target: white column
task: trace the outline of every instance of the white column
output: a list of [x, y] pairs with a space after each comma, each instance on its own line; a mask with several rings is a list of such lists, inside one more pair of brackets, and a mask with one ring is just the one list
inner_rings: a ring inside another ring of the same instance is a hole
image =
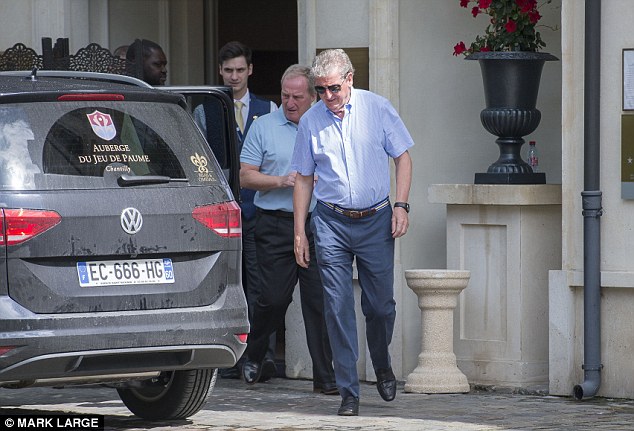
[[398, 111], [399, 107], [399, 39], [398, 35], [399, 3], [392, 0], [370, 0], [369, 45], [369, 89], [387, 98]]
[[315, 55], [316, 49], [316, 0], [298, 0], [298, 62], [303, 65], [310, 66]]
[[424, 393], [468, 393], [470, 389], [466, 376], [457, 367], [456, 357], [453, 351], [453, 314], [458, 302], [458, 296], [462, 290], [466, 288], [470, 277], [470, 271], [434, 270], [424, 270], [419, 269], [404, 271], [408, 286], [418, 295], [418, 304], [422, 314], [422, 349], [418, 359], [418, 365], [408, 377], [405, 386], [405, 392]]

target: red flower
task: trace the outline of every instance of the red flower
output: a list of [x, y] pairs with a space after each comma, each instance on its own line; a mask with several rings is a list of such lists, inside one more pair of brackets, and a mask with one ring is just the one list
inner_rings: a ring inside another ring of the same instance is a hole
[[551, 3], [553, 0], [453, 0], [470, 12], [473, 17], [477, 19], [482, 15], [488, 16], [484, 21], [488, 23], [483, 34], [478, 35], [473, 42], [466, 44], [462, 41], [454, 47], [453, 56], [461, 55], [466, 56], [476, 52], [499, 51], [513, 51], [517, 50], [535, 52], [546, 46], [539, 33], [535, 28], [542, 16], [540, 12], [542, 6]]
[[460, 42], [454, 46], [454, 51], [453, 55], [456, 56], [457, 56], [465, 52], [467, 49], [464, 42], [460, 41], [462, 42]]
[[515, 1], [519, 8], [522, 13], [526, 13], [536, 8], [537, 6], [537, 1], [535, 0], [517, 0]]
[[535, 10], [528, 13], [529, 19], [532, 24], [536, 24], [541, 18], [541, 17], [540, 13], [536, 10]]

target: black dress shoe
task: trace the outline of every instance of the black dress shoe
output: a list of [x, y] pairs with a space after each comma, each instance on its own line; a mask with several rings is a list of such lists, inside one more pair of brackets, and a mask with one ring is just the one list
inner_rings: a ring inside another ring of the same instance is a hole
[[391, 368], [384, 369], [380, 369], [374, 370], [377, 378], [377, 389], [381, 397], [386, 401], [391, 401], [395, 399], [396, 393], [396, 381], [395, 377]]
[[313, 388], [313, 392], [322, 394], [327, 395], [339, 395], [339, 391], [335, 383], [324, 383], [314, 382]]
[[338, 410], [338, 415], [343, 416], [358, 416], [359, 405], [359, 401], [356, 397], [349, 395], [343, 399], [340, 407]]
[[258, 381], [261, 382], [265, 382], [269, 380], [276, 375], [276, 366], [274, 360], [269, 358], [265, 358], [262, 363], [262, 367], [261, 375]]
[[253, 384], [257, 382], [260, 378], [262, 373], [262, 362], [252, 361], [247, 359], [244, 362], [242, 370], [242, 374], [245, 382], [249, 384]]

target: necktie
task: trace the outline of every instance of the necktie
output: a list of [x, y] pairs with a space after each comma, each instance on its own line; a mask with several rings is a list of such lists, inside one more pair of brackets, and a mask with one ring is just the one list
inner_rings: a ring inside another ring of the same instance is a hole
[[244, 133], [244, 122], [242, 114], [242, 108], [244, 105], [244, 103], [240, 101], [236, 101], [234, 102], [235, 108], [235, 115], [237, 124], [241, 132]]

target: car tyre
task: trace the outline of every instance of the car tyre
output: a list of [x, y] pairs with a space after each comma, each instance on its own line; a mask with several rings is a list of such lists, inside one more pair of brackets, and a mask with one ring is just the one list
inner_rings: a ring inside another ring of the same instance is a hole
[[148, 420], [163, 420], [184, 419], [198, 412], [211, 394], [217, 378], [217, 369], [197, 369], [195, 370], [183, 370], [161, 373], [158, 379], [154, 379], [139, 387], [117, 388], [119, 396], [128, 409], [135, 415]]

